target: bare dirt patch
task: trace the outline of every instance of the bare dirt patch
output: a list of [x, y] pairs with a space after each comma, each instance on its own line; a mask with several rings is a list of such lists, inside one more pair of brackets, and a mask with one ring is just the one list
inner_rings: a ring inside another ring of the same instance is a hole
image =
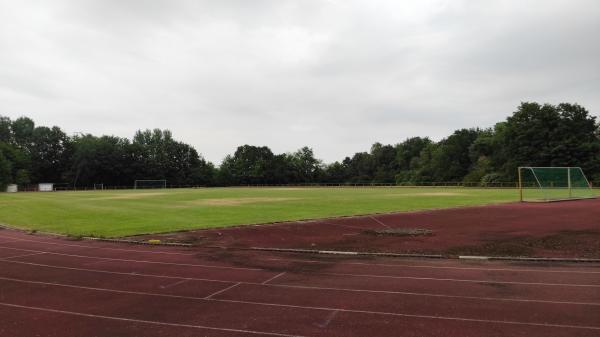
[[231, 198], [209, 199], [201, 199], [185, 202], [191, 206], [195, 205], [216, 206], [237, 206], [247, 204], [280, 202], [284, 201], [297, 200], [300, 198], [290, 198], [264, 197], [251, 197], [247, 198]]
[[492, 241], [481, 245], [463, 246], [450, 248], [446, 252], [452, 255], [477, 255], [500, 256], [551, 256], [556, 255], [569, 256], [573, 256], [585, 258], [600, 258], [600, 231], [588, 230], [565, 230], [554, 234], [540, 237], [517, 237], [509, 239], [499, 240]]

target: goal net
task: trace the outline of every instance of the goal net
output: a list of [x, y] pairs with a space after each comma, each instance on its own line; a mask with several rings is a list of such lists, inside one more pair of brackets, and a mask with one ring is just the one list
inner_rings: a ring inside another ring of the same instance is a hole
[[585, 175], [580, 167], [520, 167], [518, 173], [519, 179], [520, 201], [551, 201], [590, 198], [596, 197]]
[[134, 185], [134, 189], [151, 189], [166, 188], [166, 180], [135, 180]]

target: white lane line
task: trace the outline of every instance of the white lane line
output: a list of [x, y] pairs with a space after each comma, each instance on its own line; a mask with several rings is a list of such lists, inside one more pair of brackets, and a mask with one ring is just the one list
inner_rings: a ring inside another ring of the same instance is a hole
[[[0, 240], [0, 244], [11, 243], [20, 241], [17, 239], [13, 239], [15, 240], [1, 241]], [[1, 236], [0, 238], [2, 238]]]
[[267, 280], [266, 280], [263, 282], [262, 283], [263, 285], [267, 284], [272, 281], [280, 277], [281, 276], [282, 276], [287, 272], [282, 272], [272, 277]]
[[[372, 263], [350, 262], [321, 261], [313, 260], [293, 259], [267, 258], [264, 260], [283, 261], [292, 261], [323, 264], [362, 265], [372, 266], [395, 267], [423, 268], [440, 269], [473, 270], [496, 271], [527, 272], [552, 273], [569, 273], [592, 274], [600, 274], [600, 271], [574, 270], [565, 269], [555, 270], [533, 269], [507, 268], [490, 268], [441, 266], [427, 265], [394, 264]], [[31, 240], [12, 237], [3, 237], [6, 238], [13, 238], [14, 241], [0, 242], [0, 244], [23, 241], [44, 244], [83, 248], [104, 250], [119, 251], [154, 254], [178, 255], [189, 256], [197, 256], [199, 253], [188, 253], [157, 251], [149, 251], [130, 249], [103, 247], [98, 247], [82, 245], [58, 243], [35, 240]], [[362, 229], [361, 228], [338, 224], [331, 224], [347, 227]]]
[[5, 257], [0, 258], [0, 260], [16, 258], [28, 257], [29, 256], [39, 255], [46, 254], [46, 252], [36, 252], [38, 253], [33, 253], [17, 255]]
[[204, 300], [208, 300], [212, 298], [217, 295], [221, 294], [227, 291], [240, 285], [241, 283], [242, 282], [238, 282], [221, 290], [215, 292], [203, 298]]
[[[446, 278], [423, 277], [411, 276], [395, 276], [385, 275], [363, 274], [341, 273], [313, 273], [313, 275], [323, 275], [349, 277], [375, 278], [384, 279], [405, 279], [414, 280], [433, 281], [456, 282], [499, 284], [530, 285], [546, 286], [569, 287], [581, 287], [600, 288], [599, 284], [582, 284], [560, 283], [530, 282], [506, 281], [488, 280], [468, 279]], [[48, 255], [54, 255], [81, 258], [98, 259], [112, 261], [136, 263], [140, 263], [194, 267], [214, 268], [219, 269], [245, 270], [256, 271], [266, 271], [268, 270], [257, 268], [249, 268], [205, 265], [197, 264], [186, 264], [162, 262], [141, 260], [120, 259], [114, 258], [98, 257], [68, 254], [16, 248], [4, 247], [0, 247], [2, 248], [39, 253], [45, 253]]]
[[[429, 293], [410, 292], [378, 290], [326, 287], [310, 286], [304, 286], [288, 284], [265, 284], [253, 282], [237, 282], [241, 284], [296, 289], [322, 290], [329, 291], [367, 293], [415, 296], [436, 297], [447, 298], [466, 299], [490, 301], [513, 302], [526, 302], [550, 304], [587, 305], [596, 306], [600, 306], [600, 303], [588, 302], [559, 301], [532, 299], [510, 298], [500, 298], [471, 296], [453, 295]], [[207, 282], [224, 283], [230, 284], [236, 281], [231, 281], [214, 279], [196, 278], [159, 275], [136, 273], [129, 273], [92, 269], [69, 267], [49, 265], [19, 261], [13, 261], [0, 259], [0, 262], [28, 265], [38, 267], [78, 271], [135, 277], [140, 277], [166, 279]]]
[[600, 330], [600, 326], [592, 326], [544, 323], [514, 321], [481, 319], [444, 316], [399, 313], [378, 311], [363, 310], [345, 309], [326, 307], [293, 305], [264, 302], [258, 302], [238, 300], [214, 299], [212, 297], [239, 285], [240, 283], [235, 284], [222, 290], [203, 298], [186, 296], [171, 295], [141, 292], [116, 290], [103, 288], [79, 286], [56, 283], [24, 280], [0, 277], [0, 280], [43, 285], [87, 290], [128, 294], [147, 296], [151, 296], [177, 298], [202, 301], [222, 302], [253, 305], [292, 308], [308, 310], [337, 311], [342, 312], [377, 315], [406, 317], [436, 319], [475, 322], [503, 324], [566, 328], [594, 330]]
[[190, 281], [188, 280], [180, 280], [180, 281], [173, 283], [165, 285], [161, 285], [160, 288], [163, 289], [167, 289], [184, 283]]
[[79, 258], [98, 259], [102, 260], [123, 262], [138, 263], [152, 264], [167, 265], [179, 266], [192, 267], [213, 268], [220, 269], [239, 270], [254, 271], [264, 271], [264, 269], [256, 268], [233, 267], [227, 266], [220, 266], [200, 264], [178, 263], [167, 262], [153, 261], [144, 260], [124, 259], [92, 256], [86, 255], [70, 254], [47, 251], [7, 247], [0, 246], [0, 248], [16, 250], [33, 252], [46, 253], [50, 255], [54, 255], [72, 257]]
[[[64, 244], [66, 243], [49, 242], [45, 241], [33, 240], [11, 237], [15, 240], [8, 242], [20, 242], [18, 241], [27, 242], [32, 242], [41, 244], [56, 245], [61, 246], [82, 248], [106, 250], [117, 251], [134, 252], [138, 253], [159, 254], [172, 255], [176, 255], [193, 256], [198, 254], [192, 253], [187, 253], [173, 252], [144, 250], [128, 249], [121, 248], [103, 247], [97, 247], [90, 245]], [[0, 242], [0, 244], [5, 243], [9, 243], [7, 242]]]
[[394, 279], [409, 279], [413, 280], [436, 281], [459, 282], [494, 284], [504, 284], [527, 285], [549, 286], [570, 287], [583, 287], [600, 288], [600, 284], [579, 284], [557, 283], [529, 282], [506, 281], [486, 280], [466, 279], [444, 278], [419, 277], [409, 276], [394, 276], [384, 275], [362, 274], [338, 273], [315, 273], [315, 275], [328, 275], [332, 276], [355, 277], [371, 278]]
[[538, 269], [502, 268], [491, 268], [485, 267], [481, 268], [475, 267], [465, 267], [445, 266], [423, 265], [401, 264], [368, 263], [360, 262], [329, 261], [308, 260], [297, 259], [266, 258], [265, 260], [273, 261], [294, 262], [298, 262], [320, 264], [345, 265], [360, 265], [369, 266], [386, 267], [409, 268], [438, 269], [465, 270], [497, 271], [545, 273], [561, 273], [592, 274], [600, 274], [600, 271], [596, 271], [580, 270], [576, 269], [572, 270], [564, 269], [554, 270], [542, 269], [548, 267], [542, 267]]
[[81, 317], [85, 317], [119, 321], [126, 322], [140, 323], [154, 325], [174, 327], [184, 328], [201, 329], [219, 331], [239, 333], [244, 333], [258, 335], [263, 335], [283, 337], [304, 337], [300, 335], [296, 335], [259, 331], [227, 328], [223, 328], [207, 326], [165, 322], [144, 320], [121, 317], [91, 314], [69, 311], [46, 308], [13, 304], [0, 302], [1, 306], [24, 309], [47, 312], [61, 314], [72, 315]]

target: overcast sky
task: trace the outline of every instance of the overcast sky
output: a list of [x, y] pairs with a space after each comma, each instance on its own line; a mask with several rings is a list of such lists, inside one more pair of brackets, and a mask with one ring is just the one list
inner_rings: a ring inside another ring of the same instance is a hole
[[277, 153], [293, 151], [305, 145], [313, 147], [317, 156], [329, 163], [359, 151], [367, 151], [375, 141], [394, 144], [412, 136], [428, 136], [438, 141], [460, 127], [488, 127], [508, 116], [521, 101], [580, 103], [597, 116], [600, 110], [600, 0], [528, 1], [455, 1], [260, 0], [168, 1], [142, 0], [52, 1], [0, 0], [0, 114], [15, 118], [26, 114], [41, 125], [57, 125], [70, 134], [81, 132], [129, 137], [139, 128], [168, 128], [176, 138], [194, 146], [208, 159], [217, 163], [241, 144], [267, 145]]

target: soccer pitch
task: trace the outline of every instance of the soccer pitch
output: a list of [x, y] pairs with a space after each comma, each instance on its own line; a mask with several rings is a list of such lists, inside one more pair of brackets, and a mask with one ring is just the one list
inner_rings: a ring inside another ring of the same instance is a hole
[[87, 191], [44, 193], [0, 193], [0, 223], [20, 228], [75, 235], [90, 235], [108, 237], [115, 237], [139, 234], [250, 224], [398, 211], [406, 211], [508, 202], [518, 201], [518, 191], [513, 189], [437, 188], [381, 188], [225, 188], [169, 189], [108, 191]]

